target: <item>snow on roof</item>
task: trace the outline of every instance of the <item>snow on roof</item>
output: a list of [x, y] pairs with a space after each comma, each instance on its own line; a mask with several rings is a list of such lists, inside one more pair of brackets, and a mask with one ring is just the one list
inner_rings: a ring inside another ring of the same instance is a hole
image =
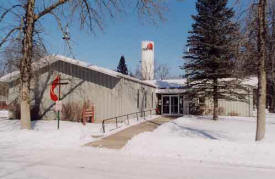
[[19, 71], [16, 71], [9, 73], [5, 75], [0, 78], [0, 82], [7, 82], [13, 80], [17, 78], [18, 75], [19, 77], [20, 72]]
[[55, 55], [57, 56], [52, 56], [50, 57], [57, 58], [59, 60], [69, 63], [77, 65], [83, 67], [88, 68], [92, 70], [106, 74], [117, 78], [120, 77], [118, 72], [116, 72], [112, 70], [101, 67], [95, 66], [97, 65], [92, 65], [82, 61], [74, 59], [60, 55]]
[[[107, 75], [117, 78], [124, 78], [143, 84], [153, 87], [155, 87], [156, 86], [152, 84], [145, 81], [142, 81], [133, 77], [128, 76], [112, 70], [94, 65], [89, 64], [85, 62], [75, 59], [67, 57], [60, 55], [51, 55], [40, 59], [40, 60], [34, 63], [33, 62], [33, 66], [34, 70], [37, 69], [41, 68], [45, 66], [53, 63], [57, 61], [61, 61], [65, 62], [79, 66], [90, 69], [91, 70], [106, 74]], [[15, 71], [15, 72], [10, 73], [0, 78], [0, 81], [5, 82], [9, 82], [17, 78], [19, 78], [18, 77], [20, 73], [19, 71]]]
[[76, 65], [88, 68], [94, 71], [100, 72], [108, 75], [111, 76], [118, 78], [124, 78], [140, 83], [153, 87], [157, 87], [156, 86], [152, 84], [145, 81], [140, 80], [136, 78], [126, 75], [123, 74], [106, 68], [101, 67], [94, 65], [92, 65], [82, 61], [74, 59], [60, 55], [57, 55], [52, 57], [57, 57], [58, 59], [72, 64], [76, 64]]
[[242, 83], [245, 85], [249, 85], [255, 87], [257, 87], [258, 83], [258, 78], [256, 77], [249, 77], [251, 78], [244, 79]]
[[[176, 79], [158, 80], [149, 80], [145, 82], [151, 83], [151, 84], [156, 86], [159, 89], [168, 89], [169, 93], [177, 91], [184, 91], [178, 89], [182, 89], [186, 86], [187, 80], [186, 78], [183, 79]], [[257, 87], [258, 82], [258, 78], [256, 77], [251, 77], [249, 78], [248, 78], [241, 80], [241, 83], [244, 85], [248, 85], [253, 87]], [[229, 79], [222, 79], [225, 80], [235, 80], [231, 78], [227, 78]], [[159, 90], [163, 92], [166, 90]]]
[[182, 88], [186, 85], [186, 81], [188, 80], [185, 79], [170, 79], [166, 80], [149, 80], [145, 82], [151, 83], [151, 84], [156, 86], [157, 88], [164, 89], [178, 89]]

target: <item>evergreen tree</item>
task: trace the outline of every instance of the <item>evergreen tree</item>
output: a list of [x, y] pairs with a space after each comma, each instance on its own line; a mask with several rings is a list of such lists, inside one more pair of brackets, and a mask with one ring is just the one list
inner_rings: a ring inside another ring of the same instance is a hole
[[244, 96], [234, 90], [240, 83], [240, 81], [234, 80], [235, 81], [228, 79], [233, 77], [234, 65], [235, 58], [234, 51], [236, 47], [234, 41], [238, 31], [238, 25], [232, 21], [234, 14], [232, 8], [228, 8], [227, 5], [228, 0], [197, 0], [196, 7], [198, 14], [192, 17], [195, 22], [192, 26], [192, 31], [189, 32], [190, 36], [188, 37], [187, 46], [189, 49], [183, 57], [186, 61], [183, 68], [185, 71], [185, 76], [188, 80], [190, 89], [189, 94], [203, 99], [208, 98], [213, 98], [213, 119], [218, 120], [218, 99], [245, 100]]
[[128, 72], [127, 65], [126, 65], [124, 56], [121, 56], [117, 69], [117, 72], [119, 72], [123, 74], [128, 75]]

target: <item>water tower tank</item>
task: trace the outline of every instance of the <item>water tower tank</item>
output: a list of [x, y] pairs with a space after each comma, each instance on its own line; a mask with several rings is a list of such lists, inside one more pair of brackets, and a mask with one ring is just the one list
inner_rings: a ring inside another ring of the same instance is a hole
[[153, 80], [154, 78], [154, 47], [154, 42], [152, 41], [142, 41], [141, 46], [142, 50], [141, 59], [141, 72], [143, 80]]

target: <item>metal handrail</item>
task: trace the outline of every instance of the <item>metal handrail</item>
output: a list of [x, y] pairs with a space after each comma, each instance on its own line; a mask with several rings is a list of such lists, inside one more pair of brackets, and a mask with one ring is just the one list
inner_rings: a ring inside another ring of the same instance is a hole
[[144, 119], [145, 121], [145, 116], [146, 112], [150, 111], [150, 115], [152, 115], [152, 111], [155, 111], [155, 109], [151, 109], [149, 110], [143, 111], [131, 113], [124, 115], [114, 117], [105, 119], [102, 121], [102, 125], [103, 133], [105, 133], [105, 121], [107, 121], [115, 119], [116, 123], [116, 128], [118, 128], [118, 118], [124, 117], [127, 116], [126, 120], [128, 121], [128, 125], [129, 123], [129, 116], [135, 114], [136, 114], [137, 122], [139, 119], [138, 113], [139, 114], [145, 113], [144, 114]]

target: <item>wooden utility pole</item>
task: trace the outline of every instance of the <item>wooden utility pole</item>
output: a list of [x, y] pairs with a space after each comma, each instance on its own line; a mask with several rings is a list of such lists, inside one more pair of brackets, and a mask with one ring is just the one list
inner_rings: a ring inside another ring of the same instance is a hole
[[259, 141], [263, 139], [265, 135], [266, 115], [265, 113], [266, 109], [266, 84], [267, 86], [266, 77], [266, 66], [265, 61], [267, 57], [266, 44], [266, 14], [265, 16], [266, 6], [267, 0], [259, 0], [258, 9], [258, 53], [259, 57], [258, 66], [258, 95], [257, 99], [258, 103], [257, 110], [257, 122], [256, 137], [256, 141]]

